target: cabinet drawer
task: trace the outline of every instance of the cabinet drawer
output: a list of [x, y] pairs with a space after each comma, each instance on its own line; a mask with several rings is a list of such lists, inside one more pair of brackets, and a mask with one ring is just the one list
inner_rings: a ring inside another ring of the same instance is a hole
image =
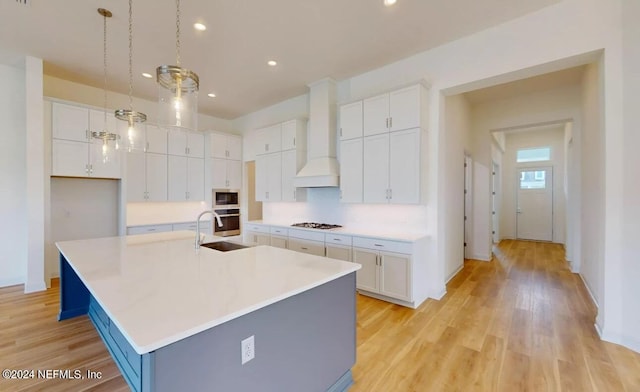
[[[188, 231], [196, 231], [197, 226], [196, 222], [188, 222], [184, 223], [180, 223], [174, 224], [172, 226], [173, 231], [187, 230]], [[208, 221], [201, 221], [200, 224], [200, 228], [201, 232], [209, 231], [210, 229], [210, 222]]]
[[288, 236], [288, 233], [289, 229], [280, 227], [270, 227], [270, 233], [273, 234], [281, 236]]
[[271, 231], [270, 230], [269, 226], [254, 224], [249, 223], [249, 224], [246, 225], [246, 230], [254, 232], [264, 233], [268, 233]]
[[139, 226], [132, 226], [127, 228], [127, 234], [132, 235], [152, 233], [163, 232], [169, 232], [174, 230], [171, 224], [164, 224], [166, 225], [161, 225]]
[[356, 247], [371, 249], [376, 250], [381, 250], [394, 252], [408, 254], [412, 254], [412, 243], [407, 242], [403, 242], [384, 240], [371, 238], [361, 237], [353, 237], [353, 246]]
[[352, 244], [352, 238], [351, 236], [336, 234], [331, 234], [327, 233], [325, 236], [325, 242], [327, 245], [331, 244], [342, 245], [351, 246]]
[[91, 295], [90, 302], [90, 311], [97, 316], [97, 322], [98, 320], [101, 324], [100, 328], [104, 331], [108, 330], [110, 322], [110, 320], [102, 308], [95, 300]]
[[320, 256], [325, 256], [325, 248], [323, 242], [312, 241], [297, 239], [292, 239], [290, 238], [288, 242], [288, 249], [303, 253], [305, 253]]
[[318, 241], [324, 243], [325, 237], [325, 233], [315, 231], [305, 230], [293, 229], [289, 229], [289, 237], [302, 239], [314, 241]]
[[109, 335], [112, 337], [125, 360], [137, 377], [139, 377], [141, 372], [141, 357], [133, 348], [115, 325], [116, 324], [111, 323], [109, 327]]

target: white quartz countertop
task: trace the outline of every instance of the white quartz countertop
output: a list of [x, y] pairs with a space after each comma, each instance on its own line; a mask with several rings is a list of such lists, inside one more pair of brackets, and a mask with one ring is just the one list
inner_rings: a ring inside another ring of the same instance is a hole
[[[56, 245], [89, 290], [130, 343], [139, 354], [147, 353], [333, 280], [361, 269], [359, 264], [305, 254], [268, 246], [260, 246], [226, 252], [222, 252], [202, 247], [197, 252], [194, 248], [194, 232], [179, 231], [131, 236], [57, 242]], [[205, 242], [221, 241], [220, 237], [206, 236]]]
[[[295, 222], [272, 222], [260, 220], [247, 221], [248, 225], [253, 224], [293, 229], [306, 230], [325, 233], [347, 235], [371, 238], [380, 239], [385, 239], [406, 242], [413, 242], [429, 236], [427, 232], [420, 232], [392, 229], [361, 228], [355, 227], [350, 227], [346, 225], [340, 228], [330, 229], [316, 229], [290, 226]], [[245, 226], [243, 230], [248, 230]]]

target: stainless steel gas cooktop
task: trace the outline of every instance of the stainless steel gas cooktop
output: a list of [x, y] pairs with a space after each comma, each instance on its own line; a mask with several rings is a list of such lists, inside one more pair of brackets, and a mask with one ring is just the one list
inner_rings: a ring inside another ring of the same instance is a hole
[[331, 229], [340, 228], [343, 226], [339, 225], [322, 223], [310, 222], [305, 222], [301, 223], [296, 223], [291, 225], [294, 227], [312, 228], [315, 229], [326, 229], [324, 230]]

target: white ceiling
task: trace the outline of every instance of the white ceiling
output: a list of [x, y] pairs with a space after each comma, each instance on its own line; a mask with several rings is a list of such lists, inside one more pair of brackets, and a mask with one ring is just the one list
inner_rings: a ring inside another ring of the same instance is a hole
[[[381, 0], [190, 0], [181, 3], [182, 66], [198, 73], [201, 83], [199, 104], [201, 112], [222, 118], [230, 119], [307, 92], [307, 84], [328, 76], [341, 80], [529, 13], [562, 0], [400, 0], [392, 7], [384, 7]], [[102, 17], [96, 12], [99, 7], [110, 9], [114, 15], [108, 22], [109, 89], [124, 93], [128, 92], [128, 2], [105, 0], [27, 0], [27, 7], [14, 0], [1, 0], [0, 5], [0, 51], [23, 53], [44, 59], [46, 74], [102, 88]], [[155, 73], [157, 65], [175, 63], [175, 2], [168, 0], [134, 0], [134, 96], [154, 100], [158, 91], [154, 80], [141, 78], [141, 72]], [[195, 31], [192, 26], [197, 20], [209, 26], [205, 32]], [[280, 62], [276, 68], [267, 67], [266, 61], [272, 58]], [[217, 98], [206, 98], [207, 92], [216, 92]]]

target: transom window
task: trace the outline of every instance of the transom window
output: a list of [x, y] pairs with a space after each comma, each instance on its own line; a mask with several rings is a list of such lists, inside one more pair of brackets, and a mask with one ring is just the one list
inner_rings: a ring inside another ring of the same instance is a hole
[[535, 148], [519, 149], [517, 152], [517, 163], [531, 162], [548, 161], [550, 160], [551, 148], [549, 147], [542, 147], [540, 148]]

